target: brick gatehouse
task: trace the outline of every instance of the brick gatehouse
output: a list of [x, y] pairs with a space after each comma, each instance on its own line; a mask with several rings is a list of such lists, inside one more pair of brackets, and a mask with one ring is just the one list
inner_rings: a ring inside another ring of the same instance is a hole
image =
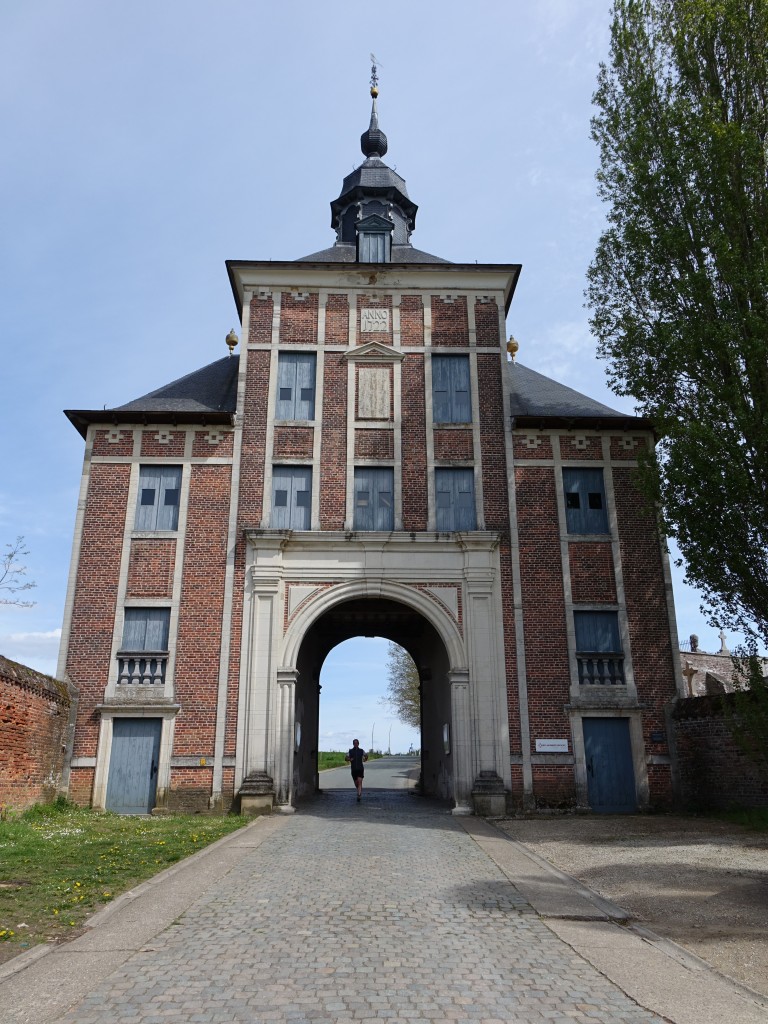
[[320, 668], [331, 647], [352, 636], [377, 634], [402, 644], [415, 658], [422, 684], [422, 781], [424, 793], [450, 800], [456, 814], [518, 806], [575, 806], [624, 811], [669, 801], [672, 787], [664, 708], [681, 692], [670, 579], [664, 546], [632, 483], [638, 454], [653, 444], [651, 424], [616, 412], [509, 359], [504, 323], [521, 265], [456, 264], [416, 249], [410, 242], [417, 211], [402, 178], [382, 161], [387, 149], [374, 98], [370, 126], [360, 139], [365, 161], [347, 177], [331, 207], [335, 245], [292, 262], [228, 262], [240, 324], [239, 350], [117, 409], [67, 411], [87, 443], [59, 670], [81, 694], [68, 782], [73, 800], [127, 812], [161, 808], [229, 810], [245, 792], [286, 811], [315, 789]]

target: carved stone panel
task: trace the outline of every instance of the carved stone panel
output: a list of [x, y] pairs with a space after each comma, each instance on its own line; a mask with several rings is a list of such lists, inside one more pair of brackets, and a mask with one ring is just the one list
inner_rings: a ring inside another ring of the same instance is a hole
[[360, 366], [358, 378], [358, 392], [357, 415], [359, 419], [367, 419], [390, 420], [390, 371], [388, 367], [372, 367]]

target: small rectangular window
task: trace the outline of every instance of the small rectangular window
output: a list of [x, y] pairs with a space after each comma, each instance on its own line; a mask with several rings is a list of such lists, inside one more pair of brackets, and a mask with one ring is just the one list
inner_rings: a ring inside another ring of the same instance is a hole
[[293, 353], [281, 352], [278, 356], [278, 377], [276, 418], [286, 420], [314, 420], [316, 357], [315, 353]]
[[435, 470], [436, 516], [437, 529], [441, 532], [468, 531], [476, 529], [476, 516], [474, 486], [474, 471], [470, 468], [440, 468]]
[[469, 357], [464, 355], [432, 355], [433, 408], [433, 420], [437, 423], [470, 423], [472, 418], [470, 395]]
[[360, 467], [355, 470], [354, 483], [355, 489], [354, 530], [389, 531], [394, 530], [393, 501], [394, 470], [386, 467]]
[[574, 620], [576, 647], [576, 655], [580, 685], [625, 685], [624, 668], [624, 656], [619, 627], [617, 611], [599, 611], [574, 611]]
[[121, 649], [125, 651], [167, 651], [168, 647], [170, 610], [166, 608], [126, 608], [124, 616], [124, 628]]
[[272, 512], [271, 524], [274, 529], [309, 530], [311, 525], [311, 509], [312, 471], [310, 467], [287, 466], [273, 466]]
[[603, 476], [603, 470], [599, 468], [563, 468], [563, 484], [565, 497], [566, 525], [569, 534], [604, 534], [609, 532]]
[[182, 466], [161, 466], [140, 466], [139, 475], [138, 502], [134, 529], [142, 531], [178, 530], [178, 522]]

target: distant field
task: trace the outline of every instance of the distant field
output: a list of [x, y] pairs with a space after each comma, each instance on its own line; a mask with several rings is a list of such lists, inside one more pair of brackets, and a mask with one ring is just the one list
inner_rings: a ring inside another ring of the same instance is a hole
[[[318, 770], [320, 771], [345, 765], [345, 760], [346, 752], [336, 751], [324, 752], [318, 752]], [[369, 752], [369, 759], [374, 760], [383, 756], [381, 752]]]

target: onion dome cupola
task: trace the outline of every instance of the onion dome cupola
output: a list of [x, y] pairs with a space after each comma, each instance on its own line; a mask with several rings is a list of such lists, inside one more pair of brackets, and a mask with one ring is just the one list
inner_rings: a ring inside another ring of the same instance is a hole
[[336, 231], [336, 243], [330, 248], [302, 257], [300, 261], [383, 263], [447, 263], [441, 258], [414, 248], [410, 242], [418, 208], [408, 195], [405, 180], [382, 160], [388, 149], [387, 137], [379, 126], [377, 105], [378, 91], [377, 65], [373, 61], [370, 92], [372, 103], [369, 127], [360, 138], [361, 149], [365, 159], [361, 165], [344, 178], [340, 195], [331, 202], [331, 227]]
[[415, 222], [417, 207], [409, 197], [404, 179], [382, 161], [388, 149], [386, 134], [379, 128], [377, 105], [378, 88], [375, 83], [371, 87], [372, 107], [369, 128], [361, 137], [361, 150], [366, 158], [360, 166], [344, 179], [340, 196], [331, 203], [332, 218], [331, 223], [337, 234], [337, 243], [355, 247], [357, 262], [392, 262], [392, 247], [408, 245]]

